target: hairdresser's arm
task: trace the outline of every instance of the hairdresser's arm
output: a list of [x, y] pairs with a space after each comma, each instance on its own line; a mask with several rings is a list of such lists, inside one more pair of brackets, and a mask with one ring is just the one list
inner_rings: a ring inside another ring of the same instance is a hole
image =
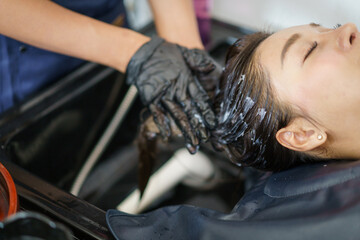
[[195, 48], [204, 49], [199, 33], [192, 0], [149, 0], [150, 6], [151, 6], [157, 31], [159, 36], [165, 39], [170, 42], [179, 44], [188, 48]]
[[0, 5], [0, 33], [23, 42], [45, 49], [56, 52], [103, 64], [124, 72], [130, 59], [134, 54], [150, 38], [130, 30], [113, 26], [66, 9], [48, 0], [1, 0]]

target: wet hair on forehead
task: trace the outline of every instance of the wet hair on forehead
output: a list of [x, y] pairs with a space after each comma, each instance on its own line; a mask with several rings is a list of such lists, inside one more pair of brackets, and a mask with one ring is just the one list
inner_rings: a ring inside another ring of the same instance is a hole
[[293, 118], [293, 112], [289, 105], [279, 101], [272, 87], [267, 73], [260, 64], [256, 51], [261, 42], [272, 34], [261, 32], [253, 34], [245, 36], [235, 42], [229, 50], [226, 59], [226, 63], [224, 71], [219, 83], [217, 94], [214, 101], [215, 109], [219, 122], [218, 126], [212, 133], [212, 142], [215, 148], [226, 152], [227, 156], [237, 165], [252, 166], [261, 169], [275, 171], [285, 169], [294, 164], [311, 160], [308, 155], [290, 150], [280, 145], [276, 139], [276, 135], [277, 131], [288, 124]]

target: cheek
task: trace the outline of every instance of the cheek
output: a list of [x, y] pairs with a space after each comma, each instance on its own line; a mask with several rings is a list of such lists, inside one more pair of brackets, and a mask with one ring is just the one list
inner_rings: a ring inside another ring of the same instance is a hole
[[333, 94], [338, 94], [343, 97], [346, 92], [344, 90], [351, 86], [351, 81], [347, 81], [352, 78], [351, 74], [351, 70], [345, 60], [345, 59], [339, 56], [334, 53], [328, 53], [317, 57], [314, 61], [310, 63], [304, 71], [303, 77], [302, 79], [303, 83], [302, 83], [304, 91], [311, 95], [312, 93], [327, 98], [329, 95], [329, 91]]
[[294, 86], [294, 92], [292, 93], [298, 106], [305, 110], [308, 114], [321, 122], [326, 122], [330, 123], [334, 122], [338, 124], [338, 118], [341, 116], [345, 118], [345, 115], [353, 111], [354, 107], [360, 103], [359, 91], [360, 89], [359, 72], [358, 68], [352, 68], [344, 61], [339, 61], [339, 59], [323, 59], [323, 61], [317, 64], [313, 64], [304, 71]]
[[294, 87], [293, 95], [296, 102], [301, 108], [306, 109], [310, 112], [318, 112], [325, 107], [330, 104], [330, 105], [337, 104], [337, 98], [346, 98], [347, 91], [348, 87], [346, 81], [342, 81], [342, 77], [338, 70], [338, 65], [334, 64], [334, 62], [324, 61], [323, 64], [315, 64], [304, 74], [300, 78], [296, 83]]

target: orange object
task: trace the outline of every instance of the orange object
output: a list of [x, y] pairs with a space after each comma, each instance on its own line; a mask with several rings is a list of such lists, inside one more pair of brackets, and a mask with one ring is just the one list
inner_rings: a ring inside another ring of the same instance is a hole
[[1, 221], [7, 217], [17, 212], [18, 208], [18, 201], [17, 194], [14, 182], [11, 176], [5, 167], [0, 163], [0, 221]]

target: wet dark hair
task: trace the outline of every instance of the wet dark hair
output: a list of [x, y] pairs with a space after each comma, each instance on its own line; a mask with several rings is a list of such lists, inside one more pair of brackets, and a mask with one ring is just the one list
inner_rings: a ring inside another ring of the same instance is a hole
[[288, 149], [279, 144], [275, 137], [278, 130], [288, 125], [295, 115], [291, 107], [277, 99], [276, 94], [271, 86], [267, 72], [263, 69], [258, 60], [258, 55], [255, 53], [258, 46], [267, 38], [272, 34], [269, 33], [259, 32], [254, 34], [245, 36], [237, 40], [229, 49], [226, 58], [225, 69], [219, 83], [218, 90], [214, 99], [214, 103], [215, 111], [218, 117], [218, 126], [211, 134], [211, 140], [215, 148], [219, 150], [225, 151], [230, 160], [238, 165], [254, 167], [258, 169], [277, 171], [282, 170], [301, 163], [314, 161], [315, 159], [310, 155]]

